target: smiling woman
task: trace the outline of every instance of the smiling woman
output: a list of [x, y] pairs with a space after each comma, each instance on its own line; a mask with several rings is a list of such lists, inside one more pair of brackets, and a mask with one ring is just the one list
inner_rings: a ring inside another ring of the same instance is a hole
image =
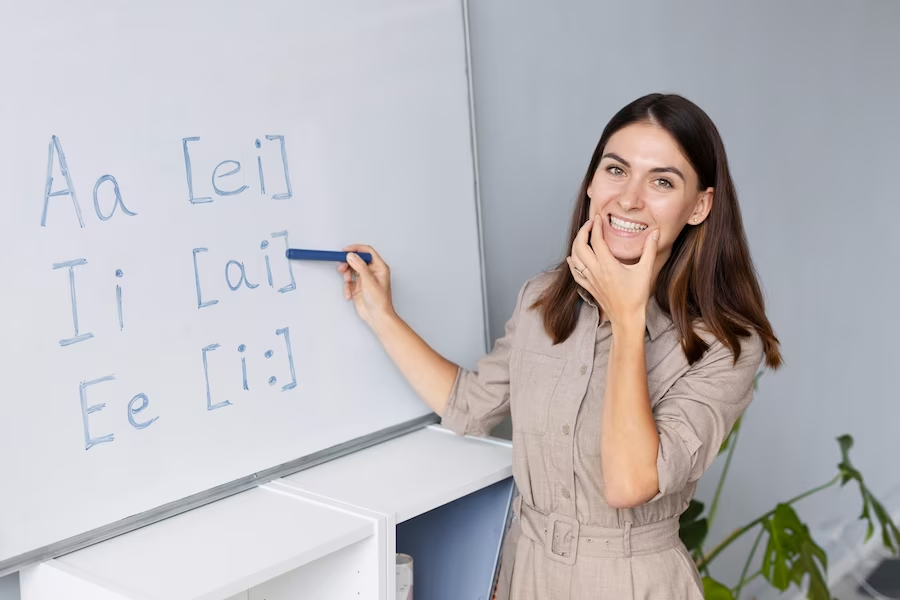
[[[603, 221], [600, 233], [613, 256], [622, 264], [636, 264], [652, 229], [659, 230], [658, 249], [652, 274], [653, 295], [665, 312], [669, 313], [684, 338], [684, 349], [693, 364], [707, 348], [693, 330], [692, 323], [701, 319], [714, 335], [738, 355], [737, 338], [752, 329], [762, 337], [768, 366], [775, 368], [781, 363], [777, 342], [764, 311], [764, 303], [750, 255], [725, 149], [714, 123], [696, 104], [679, 95], [652, 94], [639, 98], [619, 111], [608, 123], [594, 151], [572, 216], [569, 239], [574, 243], [581, 227], [597, 215]], [[579, 282], [559, 272], [539, 301], [548, 330], [558, 344], [574, 330]]]
[[[723, 144], [714, 125], [700, 108], [681, 96], [653, 94], [630, 103], [612, 118], [600, 137], [579, 192], [569, 234], [571, 252], [556, 270], [537, 275], [524, 284], [504, 334], [473, 371], [462, 368], [436, 353], [394, 312], [390, 290], [390, 269], [370, 246], [349, 246], [348, 262], [340, 265], [345, 293], [423, 400], [443, 417], [443, 425], [460, 434], [485, 435], [509, 413], [513, 431], [513, 471], [519, 494], [515, 504], [515, 518], [504, 543], [497, 599], [556, 600], [658, 598], [702, 600], [700, 576], [678, 535], [679, 519], [726, 436], [751, 401], [753, 380], [762, 361], [774, 369], [782, 362], [750, 258]], [[360, 250], [372, 253], [371, 266], [355, 256]]]

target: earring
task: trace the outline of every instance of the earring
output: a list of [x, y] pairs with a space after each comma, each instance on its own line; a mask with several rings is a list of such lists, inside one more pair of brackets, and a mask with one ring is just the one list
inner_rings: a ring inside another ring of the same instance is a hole
[[697, 223], [696, 222], [698, 221], [698, 217], [696, 215], [693, 219], [693, 222]]

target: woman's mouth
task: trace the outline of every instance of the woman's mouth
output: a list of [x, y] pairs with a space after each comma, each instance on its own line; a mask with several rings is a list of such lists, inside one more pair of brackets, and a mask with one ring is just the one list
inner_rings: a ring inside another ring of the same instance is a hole
[[620, 234], [639, 234], [648, 228], [648, 225], [642, 223], [621, 219], [610, 214], [608, 217], [608, 223], [613, 230]]

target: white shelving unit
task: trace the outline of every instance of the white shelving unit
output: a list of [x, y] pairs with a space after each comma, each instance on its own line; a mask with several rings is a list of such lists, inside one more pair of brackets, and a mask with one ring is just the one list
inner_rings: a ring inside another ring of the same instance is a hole
[[414, 556], [415, 600], [437, 600], [467, 598], [489, 600], [502, 537], [508, 519], [513, 487], [511, 476], [511, 444], [502, 440], [459, 437], [435, 425], [413, 432], [21, 571], [21, 600], [281, 600], [289, 598], [345, 598], [394, 600], [394, 553], [403, 551]]

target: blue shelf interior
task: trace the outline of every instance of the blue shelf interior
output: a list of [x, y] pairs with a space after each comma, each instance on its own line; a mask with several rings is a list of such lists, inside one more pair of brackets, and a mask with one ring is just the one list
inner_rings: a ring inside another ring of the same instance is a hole
[[397, 525], [397, 551], [413, 556], [413, 588], [414, 600], [490, 600], [498, 566], [502, 539], [508, 525], [514, 486], [513, 478], [509, 478]]

